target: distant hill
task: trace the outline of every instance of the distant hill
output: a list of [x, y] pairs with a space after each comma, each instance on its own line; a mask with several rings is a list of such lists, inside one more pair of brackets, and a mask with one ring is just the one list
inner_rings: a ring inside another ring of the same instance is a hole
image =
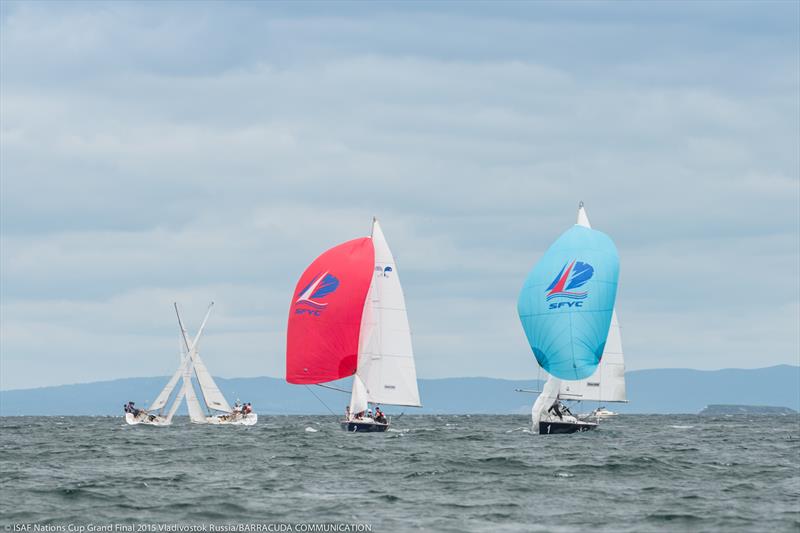
[[[629, 404], [614, 404], [613, 410], [625, 413], [697, 413], [707, 405], [716, 404], [770, 405], [800, 410], [800, 366], [782, 365], [759, 369], [729, 369], [714, 371], [703, 371], [683, 369], [663, 369], [632, 371], [626, 374]], [[152, 378], [131, 378], [100, 382], [29, 389], [0, 391], [0, 415], [115, 415], [121, 412], [123, 403], [131, 399], [143, 407], [156, 396], [167, 381], [167, 377]], [[446, 379], [420, 379], [419, 384], [424, 408], [386, 408], [389, 413], [404, 412], [426, 414], [464, 414], [468, 413], [515, 414], [529, 413], [536, 395], [514, 392], [515, 388], [538, 389], [540, 385], [532, 380], [518, 381], [487, 378], [450, 378]], [[217, 379], [220, 387], [230, 400], [237, 398], [252, 402], [259, 414], [330, 414], [320, 399], [337, 414], [342, 413], [350, 397], [346, 394], [321, 388], [289, 385], [279, 378], [260, 377], [254, 378]], [[349, 390], [349, 380], [344, 380], [335, 386]], [[586, 411], [596, 406], [597, 402], [587, 402]]]
[[797, 414], [797, 411], [786, 407], [782, 407], [758, 405], [715, 404], [712, 404], [701, 410], [698, 414], [706, 416], [743, 415], [792, 415]]

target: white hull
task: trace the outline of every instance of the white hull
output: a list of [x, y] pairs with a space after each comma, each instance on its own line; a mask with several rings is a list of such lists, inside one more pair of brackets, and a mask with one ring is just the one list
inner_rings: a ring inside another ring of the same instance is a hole
[[206, 418], [208, 424], [217, 425], [236, 425], [251, 426], [256, 424], [259, 416], [255, 413], [250, 413], [244, 416], [238, 415], [218, 415]]
[[131, 413], [125, 413], [125, 420], [128, 425], [140, 425], [167, 426], [171, 425], [171, 421], [161, 416], [155, 415], [149, 415], [145, 413], [141, 413], [137, 418]]
[[617, 416], [618, 413], [616, 413], [604, 408], [598, 408], [591, 412], [589, 416], [594, 418], [603, 419], [612, 417]]

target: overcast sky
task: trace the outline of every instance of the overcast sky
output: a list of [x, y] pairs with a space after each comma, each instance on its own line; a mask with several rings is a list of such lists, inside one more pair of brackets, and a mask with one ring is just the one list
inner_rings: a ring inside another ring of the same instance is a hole
[[330, 246], [369, 233], [372, 215], [380, 218], [403, 281], [420, 377], [470, 376], [536, 377], [537, 368], [516, 315], [516, 298], [528, 271], [556, 237], [574, 222], [578, 200], [584, 200], [592, 225], [615, 239], [622, 259], [617, 305], [628, 369], [686, 367], [703, 369], [798, 364], [800, 340], [800, 3], [782, 2], [511, 3], [155, 3], [3, 3], [0, 18], [0, 239], [1, 281], [0, 386], [5, 389], [172, 373], [177, 363], [177, 329], [171, 303], [177, 300], [191, 329], [196, 328], [210, 300], [217, 302], [201, 348], [211, 372], [223, 376], [283, 376], [288, 308], [295, 282], [309, 262]]

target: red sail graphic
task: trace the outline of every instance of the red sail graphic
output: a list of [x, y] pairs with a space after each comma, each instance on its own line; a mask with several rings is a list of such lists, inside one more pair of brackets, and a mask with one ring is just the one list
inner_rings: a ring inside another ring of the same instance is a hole
[[290, 307], [287, 334], [286, 382], [296, 384], [313, 384], [331, 381], [352, 375], [356, 372], [360, 329], [364, 305], [370, 286], [374, 265], [374, 247], [371, 239], [366, 237], [349, 241], [330, 249], [318, 257], [304, 272], [297, 284]]

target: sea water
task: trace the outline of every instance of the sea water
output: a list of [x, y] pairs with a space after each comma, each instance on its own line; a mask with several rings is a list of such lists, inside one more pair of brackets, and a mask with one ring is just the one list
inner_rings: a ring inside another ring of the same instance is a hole
[[127, 426], [121, 417], [8, 417], [0, 419], [0, 525], [11, 531], [73, 531], [158, 531], [219, 530], [223, 524], [240, 524], [245, 531], [800, 531], [800, 418], [751, 416], [712, 417], [623, 415], [602, 422], [599, 430], [580, 434], [543, 436], [530, 434], [527, 416], [407, 416], [395, 418], [387, 434], [346, 434], [333, 416], [261, 416], [254, 427], [198, 426], [178, 417], [172, 427]]

